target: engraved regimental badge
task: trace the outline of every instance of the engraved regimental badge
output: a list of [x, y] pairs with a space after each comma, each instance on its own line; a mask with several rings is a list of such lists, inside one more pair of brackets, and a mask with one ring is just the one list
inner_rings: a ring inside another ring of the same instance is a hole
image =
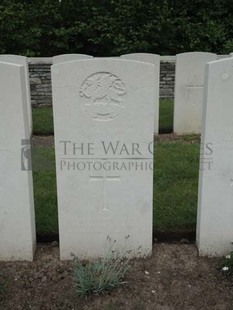
[[108, 72], [99, 72], [91, 75], [82, 83], [79, 93], [82, 98], [81, 102], [82, 108], [91, 118], [98, 120], [110, 120], [116, 118], [124, 109], [124, 97], [127, 91], [125, 86], [121, 79], [115, 75]]

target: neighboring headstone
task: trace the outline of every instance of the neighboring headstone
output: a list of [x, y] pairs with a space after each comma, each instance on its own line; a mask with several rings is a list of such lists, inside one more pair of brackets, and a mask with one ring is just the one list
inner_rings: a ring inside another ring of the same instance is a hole
[[229, 54], [224, 54], [226, 55], [217, 55], [217, 60], [219, 60], [229, 58]]
[[230, 57], [233, 57], [233, 53], [230, 53]]
[[27, 99], [26, 96], [25, 71], [23, 66], [4, 62], [0, 62], [0, 107], [1, 111], [0, 122], [0, 196], [0, 261], [21, 260], [32, 260], [36, 242], [33, 191], [32, 172], [30, 169], [30, 134], [28, 120], [28, 110], [25, 104]]
[[154, 115], [154, 134], [158, 134], [159, 132], [159, 93], [160, 73], [160, 55], [147, 53], [131, 53], [133, 54], [128, 54], [122, 55], [120, 56], [124, 59], [135, 60], [153, 64], [155, 67], [155, 76], [154, 80], [155, 94], [155, 99], [154, 108], [155, 106]]
[[153, 177], [153, 110], [155, 93], [154, 82], [154, 66], [150, 64], [134, 61], [110, 59], [93, 59], [65, 63], [52, 66], [52, 76], [57, 178], [60, 248], [61, 259], [71, 259], [71, 252], [80, 258], [90, 259], [103, 256], [113, 246], [116, 254], [126, 256], [135, 256], [150, 255], [152, 248], [152, 209]]
[[200, 255], [217, 256], [224, 255], [233, 250], [233, 147], [233, 59], [230, 58], [222, 60], [216, 61], [207, 64], [204, 94], [204, 104], [202, 130], [199, 183], [198, 213], [197, 224], [197, 244]]
[[30, 87], [29, 74], [28, 61], [27, 57], [21, 56], [20, 55], [0, 54], [0, 61], [14, 64], [23, 65], [24, 67], [24, 72], [26, 88], [26, 98], [28, 113], [28, 120], [29, 124], [30, 134], [32, 134], [33, 128], [32, 114], [31, 97]]
[[89, 55], [83, 54], [62, 54], [60, 55], [54, 56], [53, 59], [53, 64], [58, 64], [60, 63], [72, 61], [86, 59], [90, 59], [94, 57]]
[[203, 104], [203, 93], [204, 73], [205, 63], [218, 59], [216, 54], [200, 52], [191, 52], [176, 55], [175, 89], [174, 112], [174, 132], [177, 134], [200, 134], [201, 130], [201, 123]]

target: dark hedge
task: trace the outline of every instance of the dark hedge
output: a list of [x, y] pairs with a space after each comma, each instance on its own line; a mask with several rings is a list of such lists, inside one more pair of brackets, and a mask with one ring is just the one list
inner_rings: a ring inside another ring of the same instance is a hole
[[233, 0], [159, 0], [150, 1], [134, 0], [79, 0], [75, 1], [69, 0], [48, 0], [22, 1], [2, 0], [0, 6], [0, 53], [11, 53], [29, 56], [51, 56], [64, 53], [83, 53], [95, 56], [110, 56], [133, 52], [142, 52], [157, 53], [161, 55], [173, 55], [177, 53], [191, 51], [206, 51], [221, 54], [233, 52]]

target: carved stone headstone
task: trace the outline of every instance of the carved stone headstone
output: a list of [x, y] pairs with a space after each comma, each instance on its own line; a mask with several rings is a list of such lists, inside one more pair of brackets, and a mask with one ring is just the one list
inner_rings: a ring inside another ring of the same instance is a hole
[[0, 261], [21, 260], [32, 260], [36, 242], [33, 191], [32, 172], [30, 169], [30, 134], [28, 120], [28, 110], [25, 104], [26, 100], [26, 93], [25, 74], [24, 67], [20, 65], [11, 64], [4, 62], [0, 62], [0, 106], [1, 110], [0, 131], [0, 223]]
[[32, 116], [31, 97], [30, 87], [29, 74], [28, 61], [27, 57], [16, 55], [3, 54], [1, 55], [0, 56], [0, 61], [14, 64], [23, 65], [24, 69], [24, 74], [26, 89], [26, 103], [28, 111], [28, 118], [30, 134], [32, 134], [33, 128]]
[[133, 53], [129, 54], [121, 55], [121, 58], [125, 59], [134, 60], [140, 61], [153, 64], [155, 67], [154, 85], [155, 89], [155, 93], [154, 112], [154, 134], [158, 134], [159, 132], [159, 93], [160, 73], [160, 55], [147, 53]]
[[104, 256], [114, 243], [115, 253], [125, 256], [138, 256], [150, 254], [152, 249], [152, 206], [153, 172], [153, 138], [154, 72], [154, 65], [134, 61], [110, 59], [94, 59], [60, 64], [52, 66], [53, 99], [54, 105], [55, 139], [59, 219], [60, 251], [61, 259], [71, 259], [71, 252], [81, 258], [94, 258]]
[[200, 255], [217, 256], [227, 255], [233, 248], [232, 242], [233, 240], [233, 86], [233, 58], [228, 58], [207, 64], [204, 98], [204, 103], [201, 147], [199, 183], [198, 207], [197, 230], [197, 244]]
[[60, 55], [54, 56], [53, 59], [53, 64], [57, 64], [69, 61], [72, 61], [86, 59], [90, 59], [94, 57], [89, 55], [83, 54], [62, 54]]
[[212, 61], [217, 60], [217, 56], [216, 54], [201, 52], [190, 52], [176, 55], [175, 89], [174, 112], [174, 132], [177, 134], [200, 134], [201, 130], [201, 124], [203, 105], [203, 91], [204, 75], [205, 63]]

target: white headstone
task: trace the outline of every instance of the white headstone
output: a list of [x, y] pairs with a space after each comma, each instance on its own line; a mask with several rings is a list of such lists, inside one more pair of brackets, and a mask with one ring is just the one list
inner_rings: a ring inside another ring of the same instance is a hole
[[230, 53], [230, 57], [233, 57], [233, 53]]
[[147, 53], [133, 53], [129, 54], [122, 55], [120, 56], [124, 59], [135, 60], [153, 64], [155, 67], [155, 76], [154, 80], [155, 94], [155, 99], [154, 108], [155, 106], [154, 113], [154, 134], [158, 134], [159, 132], [159, 93], [160, 73], [160, 55]]
[[58, 64], [60, 63], [72, 61], [86, 59], [90, 59], [94, 57], [89, 55], [83, 54], [61, 54], [63, 55], [58, 55], [53, 57], [53, 64]]
[[65, 63], [52, 66], [53, 103], [54, 110], [55, 140], [59, 220], [60, 251], [61, 259], [71, 259], [71, 252], [81, 258], [95, 258], [103, 256], [110, 248], [115, 240], [114, 248], [117, 254], [125, 256], [138, 256], [150, 254], [152, 249], [152, 206], [153, 172], [153, 107], [155, 94], [154, 89], [154, 65], [135, 61], [108, 59], [94, 59]]
[[191, 52], [176, 55], [175, 89], [174, 112], [174, 132], [177, 134], [200, 134], [201, 130], [201, 123], [203, 103], [203, 93], [204, 73], [205, 63], [218, 59], [216, 54], [200, 52]]
[[21, 260], [32, 260], [36, 242], [35, 231], [35, 223], [33, 193], [32, 171], [30, 169], [30, 136], [28, 120], [28, 111], [25, 105], [26, 97], [25, 70], [24, 72], [24, 66], [0, 62], [0, 109], [1, 107], [0, 121], [0, 198], [0, 261]]
[[224, 58], [229, 58], [229, 55], [227, 54], [225, 55], [217, 55], [217, 60], [226, 59]]
[[197, 243], [200, 255], [217, 256], [224, 255], [233, 250], [232, 240], [233, 242], [233, 59], [229, 58], [227, 59], [211, 62], [207, 64], [204, 94], [204, 107], [203, 114], [201, 154], [200, 159], [199, 189], [198, 208], [197, 231]]
[[23, 65], [24, 67], [24, 72], [26, 88], [26, 103], [28, 111], [28, 118], [30, 134], [32, 134], [33, 128], [32, 115], [31, 98], [30, 85], [29, 74], [28, 61], [27, 57], [16, 55], [3, 54], [1, 55], [0, 56], [0, 61], [14, 64]]

